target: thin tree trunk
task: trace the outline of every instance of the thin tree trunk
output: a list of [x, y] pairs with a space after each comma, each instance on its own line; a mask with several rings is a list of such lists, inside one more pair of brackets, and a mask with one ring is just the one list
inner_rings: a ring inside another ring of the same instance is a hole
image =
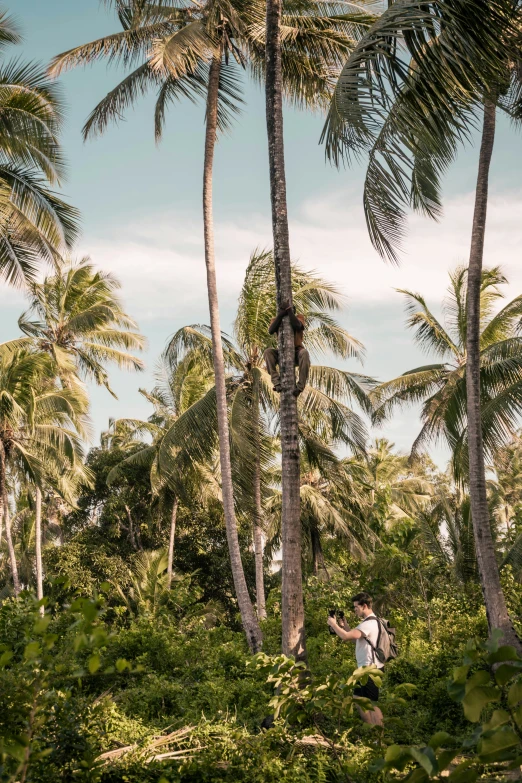
[[173, 571], [173, 559], [175, 535], [177, 517], [178, 505], [178, 498], [175, 496], [173, 503], [171, 515], [171, 519], [169, 543], [168, 555], [167, 574], [167, 588], [170, 589], [172, 581]]
[[473, 221], [468, 276], [467, 302], [466, 371], [468, 439], [469, 461], [469, 479], [472, 519], [478, 567], [490, 632], [495, 628], [502, 630], [504, 642], [513, 645], [522, 653], [522, 646], [515, 632], [509, 617], [501, 585], [491, 530], [487, 500], [485, 468], [481, 422], [480, 389], [480, 291], [488, 195], [489, 172], [495, 136], [496, 102], [486, 99], [484, 106], [484, 116]]
[[15, 596], [18, 596], [21, 590], [14, 546], [12, 536], [10, 516], [7, 495], [4, 487], [4, 513], [6, 533], [6, 538], [7, 542], [14, 590]]
[[263, 532], [262, 525], [263, 513], [261, 495], [261, 476], [260, 453], [260, 422], [259, 399], [258, 395], [254, 393], [254, 422], [256, 442], [255, 464], [254, 477], [254, 505], [255, 503], [254, 534], [255, 569], [256, 579], [256, 595], [257, 615], [259, 620], [266, 619], [266, 612], [264, 578], [263, 549]]
[[[37, 485], [35, 493], [36, 506], [35, 513], [35, 544], [36, 566], [36, 575], [37, 597], [38, 601], [43, 600], [43, 580], [42, 557], [42, 496], [40, 488]], [[44, 606], [42, 605], [39, 609], [41, 615], [44, 615]]]
[[256, 442], [256, 458], [254, 476], [254, 501], [255, 507], [254, 530], [255, 570], [256, 578], [256, 601], [258, 620], [266, 619], [266, 608], [264, 578], [263, 547], [263, 532], [262, 525], [263, 513], [261, 495], [261, 479], [260, 446], [261, 439], [260, 426], [259, 382], [254, 387], [254, 422]]
[[[284, 317], [279, 333], [279, 354], [281, 385], [280, 417], [282, 456], [282, 649], [284, 654], [300, 659], [306, 659], [301, 551], [300, 492], [300, 460], [298, 436], [297, 402], [293, 394], [295, 386], [295, 358], [294, 333], [288, 317]], [[291, 271], [285, 174], [282, 100], [281, 45], [280, 25], [281, 21], [281, 0], [268, 0], [266, 15], [266, 117], [267, 125], [275, 271], [278, 308], [285, 301], [292, 303]]]
[[331, 581], [327, 570], [324, 558], [319, 531], [313, 526], [310, 532], [311, 539], [313, 574], [318, 578], [320, 570], [324, 571], [327, 581]]
[[132, 516], [129, 506], [125, 503], [125, 508], [128, 522], [129, 538], [132, 548], [133, 546], [134, 551], [142, 548], [137, 546]]
[[212, 341], [213, 362], [214, 366], [223, 504], [229, 552], [234, 585], [240, 613], [250, 651], [255, 652], [261, 648], [262, 635], [249, 594], [242, 564], [234, 506], [226, 392], [224, 359], [222, 346], [215, 265], [212, 188], [213, 174], [213, 161], [217, 129], [218, 99], [222, 54], [220, 49], [214, 56], [210, 65], [207, 97], [205, 147], [203, 186], [203, 207], [205, 258]]

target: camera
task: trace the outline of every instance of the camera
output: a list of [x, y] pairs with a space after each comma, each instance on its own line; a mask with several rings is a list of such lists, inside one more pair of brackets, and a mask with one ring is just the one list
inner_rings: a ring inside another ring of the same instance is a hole
[[[336, 615], [339, 620], [344, 620], [344, 612], [342, 611], [338, 611], [335, 609], [329, 611], [328, 613], [330, 617], [336, 617]], [[336, 635], [336, 632], [330, 627], [329, 626], [329, 631], [331, 635]]]

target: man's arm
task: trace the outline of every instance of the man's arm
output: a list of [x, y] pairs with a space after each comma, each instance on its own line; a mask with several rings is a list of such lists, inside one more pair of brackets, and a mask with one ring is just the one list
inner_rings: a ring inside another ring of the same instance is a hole
[[283, 319], [291, 310], [289, 303], [286, 301], [282, 303], [281, 307], [278, 312], [276, 318], [274, 318], [270, 324], [269, 329], [269, 334], [271, 335], [278, 332]]
[[292, 309], [290, 309], [289, 314], [290, 321], [294, 332], [302, 331], [305, 329], [304, 320], [304, 316], [296, 316]]
[[346, 630], [340, 627], [334, 617], [328, 617], [327, 622], [328, 624], [343, 641], [355, 641], [363, 636], [362, 632], [356, 629], [352, 629]]

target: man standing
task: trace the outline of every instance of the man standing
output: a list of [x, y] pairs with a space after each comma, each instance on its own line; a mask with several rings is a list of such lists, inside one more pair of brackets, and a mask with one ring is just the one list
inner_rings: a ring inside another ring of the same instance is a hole
[[[297, 315], [294, 308], [286, 301], [281, 306], [276, 317], [272, 320], [268, 332], [272, 335], [278, 332], [284, 317], [288, 316], [290, 320], [294, 333], [295, 355], [295, 366], [299, 366], [299, 378], [293, 393], [297, 398], [304, 390], [308, 377], [310, 366], [309, 352], [303, 347], [303, 334], [305, 327], [305, 319], [303, 314]], [[271, 376], [274, 391], [281, 393], [281, 386], [279, 370], [279, 351], [274, 348], [267, 348], [264, 353], [264, 357], [267, 369]]]
[[[377, 659], [372, 648], [377, 646], [379, 631], [379, 623], [372, 609], [372, 598], [367, 592], [360, 592], [352, 598], [354, 612], [361, 621], [354, 629], [349, 629], [348, 625], [342, 620], [343, 626], [337, 623], [335, 617], [328, 617], [328, 624], [343, 641], [354, 641], [357, 665], [359, 667], [374, 665], [380, 669], [384, 669], [384, 664]], [[365, 686], [361, 685], [354, 689], [354, 696], [368, 698], [377, 703], [379, 696], [379, 689], [370, 676]], [[359, 706], [358, 710], [362, 719], [365, 723], [382, 726], [383, 722], [382, 711], [375, 705], [372, 710], [364, 712]]]

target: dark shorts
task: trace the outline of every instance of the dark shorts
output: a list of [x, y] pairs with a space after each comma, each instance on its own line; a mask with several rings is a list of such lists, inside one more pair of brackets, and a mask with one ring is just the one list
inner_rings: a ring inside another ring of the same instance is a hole
[[368, 677], [368, 682], [364, 685], [360, 685], [354, 689], [354, 696], [367, 698], [375, 702], [377, 702], [379, 698], [379, 689], [371, 677]]

